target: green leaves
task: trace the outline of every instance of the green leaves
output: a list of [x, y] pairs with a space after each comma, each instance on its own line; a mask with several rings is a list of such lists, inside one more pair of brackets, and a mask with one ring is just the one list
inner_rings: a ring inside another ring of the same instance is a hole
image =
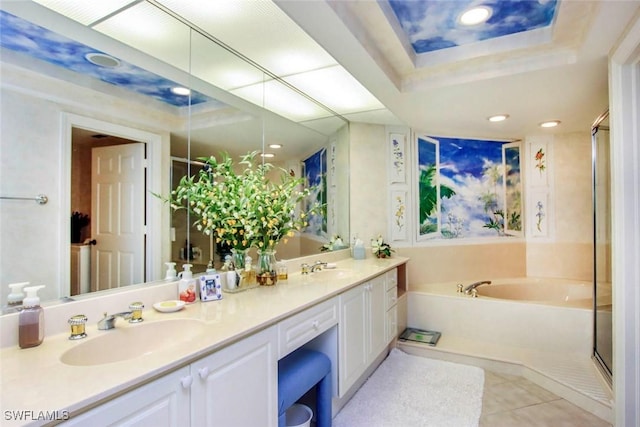
[[254, 165], [257, 152], [251, 152], [242, 156], [238, 164], [244, 167], [239, 173], [235, 173], [233, 161], [225, 152], [219, 161], [214, 156], [199, 159], [207, 164], [197, 176], [183, 177], [169, 199], [173, 209], [189, 209], [197, 218], [193, 225], [206, 234], [215, 234], [217, 243], [223, 242], [237, 249], [243, 250], [252, 246], [262, 249], [272, 249], [281, 239], [303, 229], [307, 226], [306, 218], [310, 213], [319, 211], [321, 205], [317, 204], [306, 212], [299, 208], [300, 202], [310, 194], [310, 189], [303, 187], [304, 179], [292, 177], [285, 169], [279, 169], [280, 183], [275, 183], [266, 176], [275, 168], [270, 163]]

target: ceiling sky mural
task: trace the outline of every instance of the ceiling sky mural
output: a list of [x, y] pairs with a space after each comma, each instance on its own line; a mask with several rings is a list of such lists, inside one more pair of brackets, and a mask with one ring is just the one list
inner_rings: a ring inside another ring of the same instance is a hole
[[168, 104], [179, 107], [207, 102], [221, 103], [200, 93], [192, 91], [190, 96], [178, 95], [172, 92], [172, 88], [180, 85], [174, 82], [126, 62], [118, 59], [119, 64], [112, 68], [97, 65], [87, 60], [87, 55], [105, 53], [60, 35], [0, 10], [0, 46], [30, 57], [47, 62], [66, 69], [104, 81], [153, 98]]
[[[471, 44], [477, 42], [519, 33], [549, 26], [552, 24], [557, 8], [558, 0], [488, 0], [484, 1], [470, 0], [417, 0], [413, 1], [399, 0], [389, 0], [390, 5], [416, 54], [420, 54], [453, 47]], [[485, 7], [489, 13], [489, 18], [485, 22], [475, 25], [460, 25], [459, 18], [465, 11], [478, 6]]]

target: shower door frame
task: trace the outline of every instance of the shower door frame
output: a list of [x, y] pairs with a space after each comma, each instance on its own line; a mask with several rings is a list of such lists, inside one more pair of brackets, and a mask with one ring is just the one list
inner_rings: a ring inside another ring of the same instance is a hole
[[[598, 159], [598, 131], [609, 130], [609, 126], [604, 126], [603, 122], [608, 121], [609, 115], [608, 109], [596, 119], [591, 128], [592, 144], [592, 186], [593, 216], [593, 241], [594, 245], [593, 254], [593, 347], [592, 356], [598, 369], [610, 387], [612, 387], [613, 373], [613, 362], [612, 355], [608, 364], [599, 348], [598, 341], [602, 327], [598, 325], [598, 319], [599, 277], [602, 273], [599, 269], [602, 263], [600, 259], [598, 244], [603, 231], [599, 229], [599, 222], [603, 221], [599, 214], [603, 212], [606, 216], [604, 220], [609, 230], [605, 233], [609, 243], [609, 249], [607, 253], [609, 266], [608, 275], [609, 282], [611, 285], [611, 206], [603, 211], [602, 209], [598, 210], [598, 205], [604, 202], [598, 200], [598, 177], [600, 176], [598, 166], [602, 166], [602, 159]], [[611, 160], [609, 152], [607, 170], [607, 181], [606, 185], [611, 191]], [[611, 322], [610, 340], [607, 351], [612, 354], [613, 350], [613, 326]], [[609, 145], [606, 150], [611, 151]]]

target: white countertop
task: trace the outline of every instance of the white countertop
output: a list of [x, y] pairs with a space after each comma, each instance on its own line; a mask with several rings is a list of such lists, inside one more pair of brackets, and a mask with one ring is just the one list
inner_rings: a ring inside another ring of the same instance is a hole
[[[8, 420], [7, 411], [34, 411], [34, 416], [43, 411], [68, 411], [72, 414], [86, 410], [133, 388], [188, 364], [225, 346], [274, 324], [283, 319], [337, 295], [373, 277], [407, 262], [408, 258], [394, 257], [386, 259], [368, 258], [364, 260], [343, 259], [337, 262], [337, 268], [352, 270], [353, 275], [326, 283], [298, 273], [290, 274], [287, 281], [279, 281], [276, 286], [260, 287], [237, 293], [224, 293], [221, 301], [196, 302], [175, 313], [160, 313], [151, 308], [156, 301], [144, 301], [143, 324], [166, 319], [187, 318], [197, 319], [207, 324], [206, 332], [196, 336], [186, 345], [174, 346], [124, 361], [92, 366], [70, 366], [61, 362], [60, 357], [65, 351], [110, 331], [97, 330], [96, 322], [90, 320], [86, 329], [88, 337], [77, 341], [68, 340], [69, 332], [48, 336], [40, 346], [28, 349], [19, 349], [17, 345], [0, 350], [1, 373], [0, 382], [2, 418], [2, 425], [23, 425], [28, 423]], [[118, 318], [115, 329], [139, 326]], [[48, 420], [31, 424], [42, 425]]]

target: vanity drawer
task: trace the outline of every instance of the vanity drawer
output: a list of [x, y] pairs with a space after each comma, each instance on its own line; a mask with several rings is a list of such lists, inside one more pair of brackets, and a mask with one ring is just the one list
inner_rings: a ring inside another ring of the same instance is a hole
[[338, 309], [337, 298], [333, 298], [282, 321], [278, 325], [279, 347], [279, 358], [283, 357], [300, 347], [338, 323]]
[[397, 277], [398, 277], [397, 273], [397, 269], [389, 270], [386, 274], [386, 289], [387, 291], [394, 287], [398, 286], [398, 281]]
[[397, 286], [386, 291], [385, 304], [385, 311], [387, 311], [392, 307], [396, 305], [397, 301]]

